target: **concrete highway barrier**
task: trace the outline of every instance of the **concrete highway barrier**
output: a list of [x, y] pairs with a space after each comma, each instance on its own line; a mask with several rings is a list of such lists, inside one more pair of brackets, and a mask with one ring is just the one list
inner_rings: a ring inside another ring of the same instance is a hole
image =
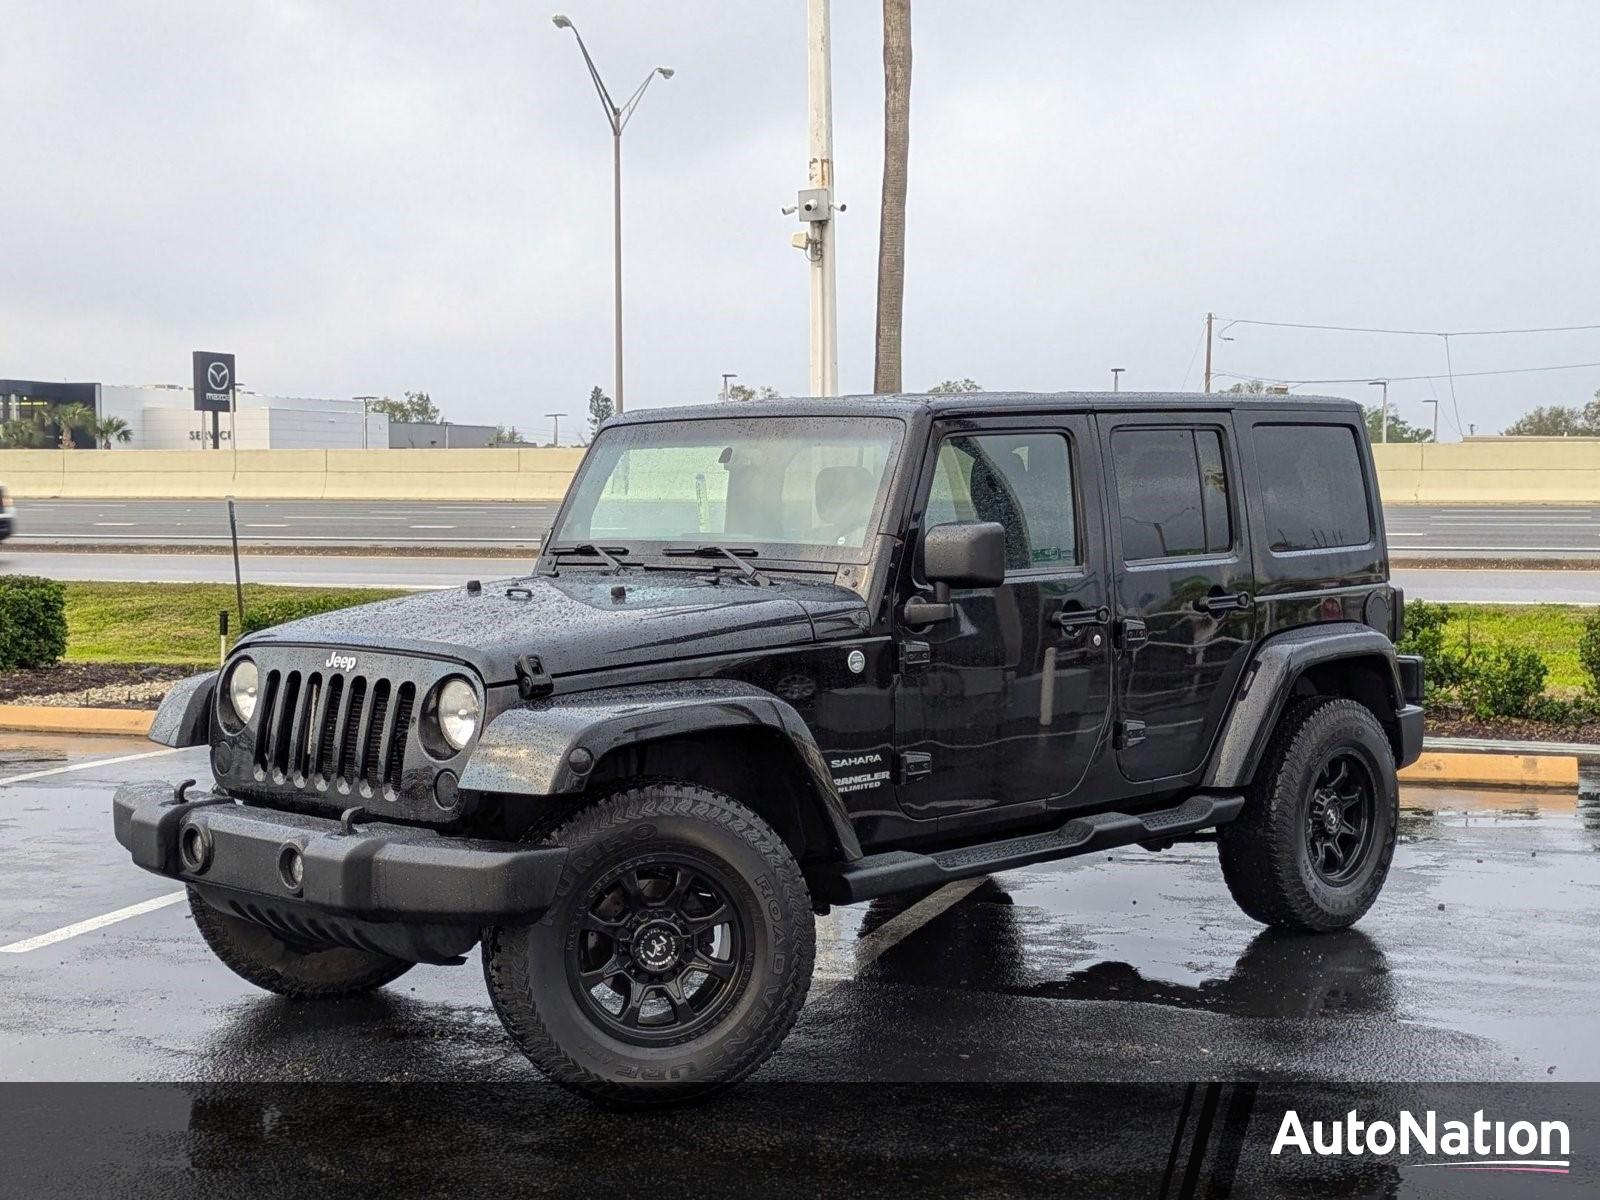
[[[20, 498], [218, 499], [231, 494], [240, 498], [292, 500], [559, 500], [583, 454], [581, 448], [501, 448], [489, 449], [274, 450], [241, 452], [196, 450], [0, 450], [0, 479]], [[1374, 446], [1383, 498], [1389, 505], [1600, 505], [1600, 438], [1513, 438], [1436, 445], [1394, 444]]]
[[507, 448], [485, 449], [269, 450], [231, 452], [227, 451], [47, 450], [0, 450], [0, 478], [16, 497], [27, 499], [218, 499], [230, 495], [243, 499], [512, 500], [559, 501], [582, 456], [582, 448]]

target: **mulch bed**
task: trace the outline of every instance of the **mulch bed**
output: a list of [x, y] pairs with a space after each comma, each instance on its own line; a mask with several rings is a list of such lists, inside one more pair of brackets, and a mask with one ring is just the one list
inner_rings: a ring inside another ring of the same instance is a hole
[[[20, 696], [59, 696], [101, 688], [131, 687], [179, 680], [195, 673], [198, 668], [189, 666], [127, 664], [85, 664], [66, 663], [48, 668], [0, 671], [0, 704], [16, 703]], [[94, 700], [93, 707], [140, 709], [154, 709], [160, 700], [147, 698], [121, 700], [102, 696]]]
[[1464, 737], [1546, 742], [1593, 743], [1600, 747], [1600, 718], [1577, 723], [1556, 723], [1514, 718], [1478, 719], [1468, 712], [1432, 706], [1426, 716], [1426, 733], [1432, 737]]

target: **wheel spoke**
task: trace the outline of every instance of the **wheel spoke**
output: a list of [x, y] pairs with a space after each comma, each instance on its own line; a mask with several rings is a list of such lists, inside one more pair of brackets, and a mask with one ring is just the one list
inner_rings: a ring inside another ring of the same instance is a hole
[[580, 929], [587, 932], [599, 933], [614, 940], [620, 938], [624, 929], [624, 922], [620, 919], [612, 919], [603, 917], [591, 911], [584, 914], [580, 921]]
[[702, 916], [691, 916], [688, 920], [688, 928], [691, 936], [696, 936], [720, 925], [728, 923], [732, 916], [732, 909], [725, 903], [719, 902], [713, 911]]
[[703, 972], [719, 979], [726, 980], [733, 975], [736, 964], [731, 961], [719, 960], [711, 958], [701, 951], [696, 951], [685, 969]]
[[585, 971], [580, 971], [579, 976], [580, 982], [586, 990], [591, 990], [595, 987], [607, 982], [612, 978], [623, 973], [625, 968], [623, 964], [614, 953], [601, 967]]
[[682, 981], [681, 976], [662, 985], [660, 990], [664, 992], [672, 1006], [675, 1020], [681, 1023], [686, 1023], [693, 1019], [696, 1014], [694, 1009], [682, 992]]
[[625, 894], [630, 905], [636, 909], [646, 903], [643, 887], [636, 870], [629, 870], [619, 876], [618, 883]]
[[627, 1000], [617, 1018], [627, 1028], [638, 1028], [640, 1012], [650, 987], [636, 982], [630, 979], [628, 983], [628, 991]]
[[694, 880], [693, 874], [685, 868], [676, 868], [673, 884], [668, 894], [660, 903], [663, 907], [674, 908], [681, 908], [690, 886]]
[[1338, 795], [1340, 788], [1348, 777], [1348, 763], [1342, 758], [1332, 765], [1338, 767], [1325, 786], [1327, 791], [1334, 795]]

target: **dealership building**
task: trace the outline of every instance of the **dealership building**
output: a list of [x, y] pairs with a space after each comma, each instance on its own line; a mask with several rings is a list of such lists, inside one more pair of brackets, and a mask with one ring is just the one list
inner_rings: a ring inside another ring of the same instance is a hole
[[[91, 409], [99, 419], [120, 418], [133, 436], [128, 443], [112, 443], [115, 449], [210, 449], [210, 414], [195, 411], [193, 389], [187, 385], [157, 385], [135, 386], [0, 379], [0, 423], [76, 403]], [[262, 395], [243, 391], [237, 393], [237, 412], [220, 416], [219, 429], [222, 446], [230, 448], [236, 435], [239, 449], [324, 449], [381, 448], [390, 446], [389, 420], [384, 414], [365, 412], [362, 401]], [[79, 434], [76, 444], [88, 448], [92, 439]]]

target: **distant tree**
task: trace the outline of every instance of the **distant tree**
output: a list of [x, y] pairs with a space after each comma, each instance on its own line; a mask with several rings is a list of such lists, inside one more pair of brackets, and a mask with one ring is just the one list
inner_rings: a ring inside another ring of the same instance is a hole
[[114, 416], [94, 421], [90, 429], [99, 445], [106, 450], [112, 448], [113, 443], [128, 444], [133, 440], [133, 433], [124, 420]]
[[959, 394], [980, 392], [984, 390], [980, 384], [969, 378], [960, 379], [945, 379], [928, 389], [930, 394]]
[[[1411, 443], [1429, 442], [1433, 440], [1432, 431], [1426, 428], [1413, 425], [1391, 411], [1388, 420], [1388, 442]], [[1383, 440], [1382, 419], [1382, 411], [1380, 405], [1365, 408], [1365, 421], [1370, 441], [1375, 444]]]
[[502, 426], [497, 427], [497, 431], [492, 440], [492, 445], [505, 446], [526, 445], [530, 444], [515, 426]]
[[385, 414], [391, 421], [411, 423], [439, 423], [442, 414], [427, 392], [417, 391], [406, 391], [403, 400], [397, 400], [387, 397], [371, 402], [370, 411]]
[[604, 422], [615, 414], [615, 405], [613, 399], [605, 394], [600, 386], [594, 386], [591, 391], [588, 402], [589, 422], [591, 438]]
[[26, 417], [17, 417], [0, 425], [0, 448], [15, 449], [28, 449], [49, 448], [55, 440], [52, 436], [49, 423], [42, 414], [36, 413]]
[[55, 408], [52, 414], [53, 421], [57, 428], [60, 449], [72, 449], [74, 445], [74, 433], [80, 431], [92, 432], [96, 426], [97, 418], [93, 410], [87, 406], [80, 403], [71, 403]]
[[1251, 380], [1236, 383], [1224, 390], [1228, 394], [1260, 395], [1267, 393], [1267, 386], [1262, 380]]
[[779, 394], [775, 388], [769, 385], [765, 385], [755, 388], [742, 384], [731, 384], [727, 390], [727, 400], [734, 402], [747, 402], [755, 400], [764, 400], [777, 398]]
[[1600, 391], [1597, 391], [1595, 398], [1581, 409], [1575, 406], [1554, 405], [1536, 407], [1503, 431], [1506, 436], [1600, 436]]

